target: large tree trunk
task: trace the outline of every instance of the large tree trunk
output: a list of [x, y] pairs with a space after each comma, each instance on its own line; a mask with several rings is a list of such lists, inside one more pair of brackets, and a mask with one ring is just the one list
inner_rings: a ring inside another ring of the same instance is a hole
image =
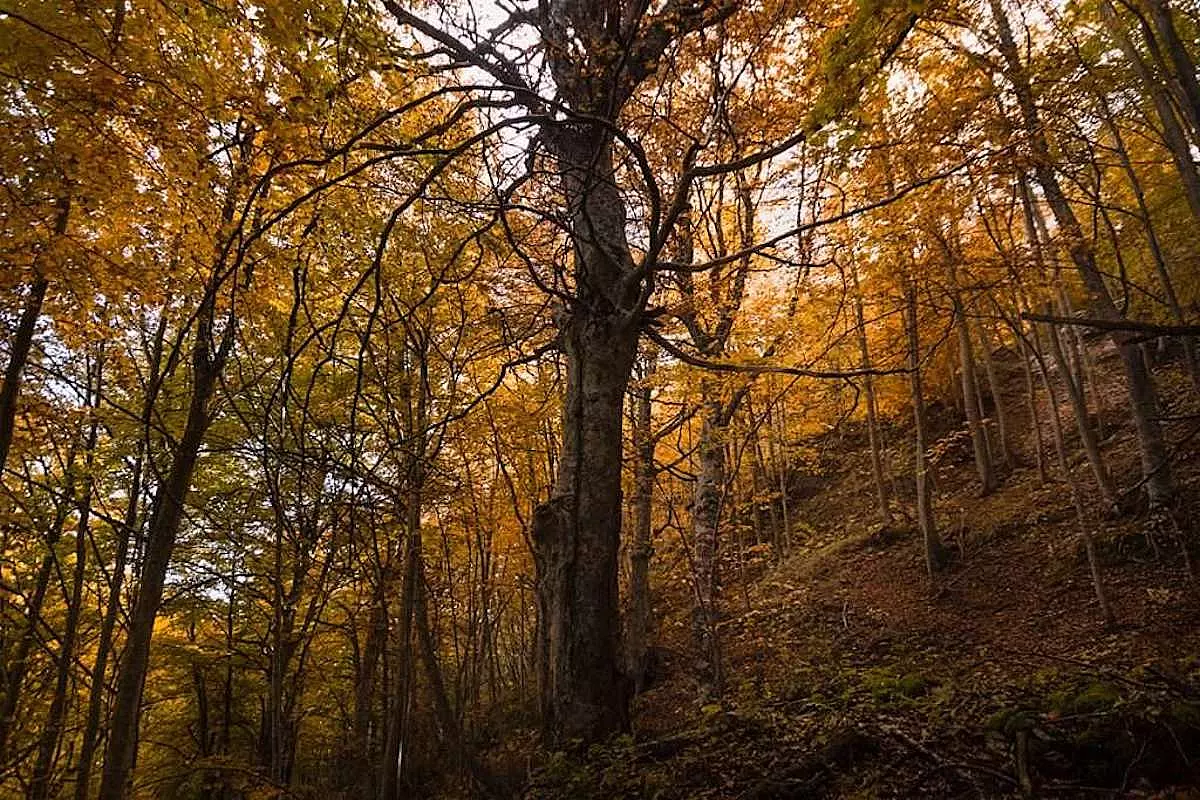
[[599, 315], [580, 309], [564, 330], [568, 372], [564, 412], [564, 439], [557, 480], [552, 498], [535, 510], [533, 530], [542, 616], [539, 631], [541, 694], [544, 725], [551, 740], [583, 739], [592, 742], [627, 726], [627, 698], [618, 667], [619, 640], [617, 570], [621, 512], [621, 450], [622, 402], [636, 347], [636, 330], [614, 315]]
[[559, 318], [560, 346], [565, 355], [567, 379], [563, 410], [563, 441], [552, 498], [535, 509], [532, 529], [539, 589], [539, 677], [544, 730], [550, 740], [599, 740], [628, 726], [628, 694], [620, 669], [618, 567], [620, 534], [623, 401], [636, 354], [644, 299], [626, 236], [626, 211], [614, 177], [611, 134], [599, 125], [554, 133], [551, 142], [562, 168], [562, 184], [570, 216], [576, 293]]
[[[1087, 291], [1089, 310], [1094, 317], [1119, 321], [1123, 316], [1113, 301], [1095, 261], [1094, 251], [1057, 179], [1047, 137], [1039, 117], [1037, 106], [1006, 15], [1000, 0], [989, 0], [999, 35], [1001, 53], [1006, 63], [1008, 76], [1016, 94], [1035, 169], [1035, 173], [1065, 240], [1066, 247]], [[1111, 337], [1120, 354], [1125, 372], [1131, 413], [1137, 430], [1143, 476], [1150, 504], [1154, 506], [1165, 504], [1173, 493], [1173, 482], [1165, 445], [1157, 416], [1157, 397], [1152, 378], [1139, 352], [1136, 335], [1127, 331], [1112, 331]]]

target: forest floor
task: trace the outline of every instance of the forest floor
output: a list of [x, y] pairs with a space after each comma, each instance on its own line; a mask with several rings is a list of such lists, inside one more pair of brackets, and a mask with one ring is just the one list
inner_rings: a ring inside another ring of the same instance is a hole
[[[721, 626], [726, 688], [719, 700], [702, 691], [689, 645], [689, 597], [683, 588], [659, 596], [661, 658], [655, 683], [634, 702], [634, 734], [580, 755], [553, 754], [523, 790], [526, 798], [647, 798], [992, 797], [1199, 797], [1200, 747], [1200, 595], [1181, 556], [1180, 537], [1135, 508], [1116, 520], [1087, 509], [1101, 557], [1104, 584], [1119, 623], [1110, 629], [1102, 625], [1068, 488], [1056, 476], [1045, 406], [1041, 415], [1052, 482], [1041, 483], [1034, 461], [1034, 435], [1016, 370], [1010, 365], [1007, 383], [1020, 466], [1005, 471], [1000, 491], [980, 498], [969, 453], [950, 447], [937, 472], [936, 515], [953, 560], [932, 585], [926, 574], [920, 539], [911, 523], [879, 524], [864, 434], [848, 430], [829, 434], [819, 489], [793, 499], [793, 547], [785, 557], [726, 566], [725, 613]], [[1195, 392], [1177, 369], [1157, 370], [1182, 498], [1175, 517], [1186, 527], [1200, 517], [1200, 471]], [[1105, 407], [1104, 454], [1120, 484], [1129, 487], [1139, 473], [1133, 430], [1125, 420], [1116, 354], [1102, 355], [1097, 366]], [[888, 432], [890, 468], [903, 475], [911, 432], [901, 427]], [[940, 438], [952, 442], [962, 420], [950, 409], [936, 415]], [[1085, 490], [1093, 485], [1085, 461], [1073, 460], [1074, 474]], [[1075, 427], [1064, 403], [1063, 428]]]

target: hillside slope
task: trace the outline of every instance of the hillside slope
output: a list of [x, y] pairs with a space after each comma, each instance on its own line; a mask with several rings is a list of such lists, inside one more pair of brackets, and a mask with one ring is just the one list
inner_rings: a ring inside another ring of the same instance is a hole
[[[720, 703], [702, 697], [689, 662], [687, 593], [660, 597], [662, 660], [658, 681], [635, 702], [635, 735], [581, 757], [559, 754], [534, 776], [526, 797], [732, 798], [1073, 796], [1200, 797], [1191, 787], [1200, 779], [1200, 607], [1175, 533], [1135, 510], [1118, 519], [1088, 518], [1099, 543], [1104, 580], [1119, 623], [1109, 630], [1100, 622], [1067, 486], [1057, 480], [1041, 484], [1033, 464], [1033, 425], [1018, 405], [1019, 389], [1009, 382], [1021, 461], [992, 496], [978, 497], [969, 464], [947, 459], [938, 469], [937, 515], [942, 534], [955, 552], [952, 563], [931, 587], [915, 532], [903, 523], [885, 531], [876, 523], [864, 438], [841, 431], [819, 492], [796, 500], [799, 544], [779, 562], [747, 569], [745, 582], [726, 581], [722, 633], [729, 685]], [[1196, 457], [1196, 398], [1180, 374], [1165, 368], [1160, 371], [1182, 496], [1176, 518], [1186, 527], [1196, 516], [1200, 465]], [[1100, 362], [1107, 411], [1104, 450], [1114, 473], [1128, 486], [1138, 471], [1132, 431], [1124, 427], [1118, 383], [1110, 358]], [[890, 432], [892, 471], [902, 474], [910, 440], [906, 427]], [[952, 437], [957, 421], [952, 412], [941, 413], [942, 435]], [[1075, 477], [1088, 488], [1087, 465], [1074, 459]], [[1064, 404], [1064, 427], [1074, 425]]]

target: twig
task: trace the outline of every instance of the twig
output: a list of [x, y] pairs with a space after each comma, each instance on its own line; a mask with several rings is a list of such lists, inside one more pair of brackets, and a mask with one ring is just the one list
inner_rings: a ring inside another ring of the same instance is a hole
[[946, 758], [896, 728], [880, 726], [882, 731], [898, 739], [901, 743], [938, 764], [939, 769], [953, 769], [969, 779], [973, 780], [975, 772], [987, 775], [1011, 786], [1018, 786], [1017, 780], [1005, 772], [983, 764]]

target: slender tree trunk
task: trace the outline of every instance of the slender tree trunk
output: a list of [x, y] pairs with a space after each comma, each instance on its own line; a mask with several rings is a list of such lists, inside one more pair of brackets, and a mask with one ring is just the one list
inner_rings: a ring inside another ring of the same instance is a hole
[[427, 350], [420, 346], [414, 355], [417, 369], [416, 400], [410, 395], [406, 415], [409, 441], [413, 443], [408, 472], [409, 487], [403, 504], [406, 510], [404, 573], [398, 628], [398, 663], [394, 670], [381, 780], [381, 800], [399, 800], [402, 794], [403, 754], [408, 717], [409, 700], [413, 691], [413, 616], [421, 581], [422, 545], [421, 513], [426, 467], [428, 426], [427, 413], [427, 397], [429, 386]]
[[878, 423], [877, 403], [873, 376], [868, 372], [872, 369], [866, 326], [862, 294], [856, 265], [852, 264], [850, 268], [853, 286], [860, 368], [864, 371], [863, 384], [866, 401], [868, 433], [872, 473], [881, 521], [886, 526], [890, 526], [893, 520], [889, 506], [889, 500], [882, 460]]
[[[4, 383], [0, 390], [0, 480], [2, 480], [7, 464], [7, 459], [13, 437], [16, 415], [16, 409], [22, 377], [32, 346], [33, 337], [48, 287], [48, 280], [35, 272], [35, 277], [29, 289], [18, 325], [11, 346], [9, 361], [5, 370]], [[58, 203], [54, 229], [55, 238], [62, 236], [66, 231], [70, 213], [70, 199], [63, 197]], [[3, 745], [0, 741], [0, 754], [3, 754]]]
[[976, 470], [981, 483], [981, 494], [988, 495], [995, 491], [997, 484], [994, 468], [991, 462], [990, 451], [976, 389], [977, 381], [974, 362], [974, 357], [966, 314], [956, 287], [951, 296], [957, 319], [956, 328], [960, 365], [960, 374], [963, 404], [971, 438]]
[[767, 471], [766, 454], [759, 436], [761, 426], [765, 422], [764, 418], [755, 418], [752, 413], [748, 394], [745, 406], [746, 414], [750, 421], [748, 435], [747, 453], [750, 460], [751, 476], [751, 494], [750, 501], [754, 510], [756, 529], [757, 543], [769, 542], [773, 543], [778, 536], [779, 518], [773, 502], [768, 499], [770, 495], [770, 478]]
[[105, 702], [109, 692], [108, 673], [108, 662], [114, 647], [114, 635], [121, 607], [121, 595], [130, 543], [137, 525], [138, 509], [142, 488], [143, 456], [139, 442], [139, 451], [134, 461], [130, 486], [124, 517], [118, 531], [117, 548], [112, 565], [112, 576], [97, 644], [97, 651], [92, 670], [88, 709], [76, 767], [74, 794], [75, 800], [87, 800], [91, 793], [90, 778], [96, 750], [100, 740], [101, 721]]
[[487, 797], [500, 796], [500, 792], [491, 777], [475, 757], [467, 743], [460, 718], [454, 713], [439, 662], [428, 613], [427, 586], [424, 576], [423, 559], [418, 549], [417, 556], [418, 585], [415, 597], [414, 619], [420, 656], [433, 701], [433, 706], [440, 733], [450, 747], [456, 762], [468, 772], [474, 782], [477, 792], [474, 796]]
[[652, 526], [653, 488], [655, 477], [654, 453], [655, 449], [652, 427], [652, 391], [648, 381], [654, 370], [655, 355], [652, 351], [645, 358], [646, 368], [642, 376], [643, 383], [636, 390], [634, 440], [636, 455], [634, 466], [634, 487], [632, 532], [629, 555], [630, 565], [629, 614], [625, 637], [627, 661], [627, 673], [633, 682], [633, 691], [638, 694], [645, 688], [648, 666], [649, 647], [653, 622], [649, 578], [649, 565], [653, 553]]
[[1013, 460], [1012, 449], [1009, 440], [1010, 426], [1009, 426], [1007, 405], [1003, 393], [1003, 387], [998, 375], [992, 353], [993, 341], [986, 326], [978, 322], [974, 327], [977, 339], [979, 343], [987, 381], [997, 423], [997, 437], [1000, 461], [1004, 466], [1010, 466]]
[[1044, 485], [1049, 480], [1044, 451], [1044, 439], [1042, 429], [1041, 417], [1038, 407], [1036, 387], [1030, 362], [1032, 355], [1030, 347], [1019, 321], [1015, 323], [1019, 349], [1025, 381], [1026, 397], [1031, 423], [1035, 432], [1036, 462], [1040, 484]]
[[[391, 685], [386, 706], [388, 711], [383, 758], [379, 783], [381, 800], [399, 800], [402, 796], [403, 754], [412, 686], [412, 623], [415, 598], [420, 541], [419, 528], [406, 528], [405, 536], [404, 577], [401, 591], [397, 640], [397, 661], [391, 668]], [[409, 512], [408, 523], [412, 522], [413, 513]]]
[[[225, 616], [225, 671], [222, 688], [222, 718], [217, 744], [217, 752], [223, 756], [228, 757], [232, 751], [234, 695], [234, 681], [235, 621], [237, 617], [237, 601], [238, 578], [243, 562], [239, 559], [234, 559], [226, 584], [228, 597]], [[221, 797], [229, 800], [233, 793], [233, 783], [221, 776], [220, 781]]]
[[112, 577], [100, 631], [92, 674], [87, 716], [81, 741], [75, 776], [74, 800], [86, 800], [91, 794], [91, 773], [95, 753], [100, 741], [101, 717], [109, 694], [108, 663], [114, 648], [114, 636], [122, 604], [121, 600], [130, 546], [139, 527], [139, 510], [142, 496], [147, 442], [150, 436], [153, 411], [162, 378], [162, 363], [166, 326], [166, 315], [162, 315], [157, 327], [151, 352], [149, 386], [144, 399], [140, 418], [142, 435], [136, 444], [124, 517], [117, 531], [117, 540], [111, 573]]
[[1192, 130], [1194, 141], [1200, 147], [1200, 82], [1197, 78], [1197, 67], [1176, 28], [1172, 14], [1166, 0], [1147, 0], [1155, 29], [1166, 48], [1171, 66], [1173, 79], [1178, 91], [1179, 103]]
[[[208, 685], [203, 666], [194, 655], [191, 660], [191, 675], [196, 704], [195, 733], [200, 759], [208, 759], [212, 757], [214, 740], [212, 729]], [[217, 778], [211, 769], [203, 769], [200, 778], [200, 800], [208, 800], [213, 797]], [[194, 619], [189, 626], [188, 634], [189, 644], [196, 646], [195, 625]]]
[[707, 386], [703, 390], [701, 431], [697, 448], [699, 464], [694, 490], [692, 514], [695, 556], [693, 633], [701, 659], [700, 670], [702, 678], [719, 696], [722, 686], [721, 657], [717, 629], [719, 618], [719, 583], [718, 565], [720, 513], [726, 478], [724, 407], [720, 400], [714, 398], [715, 388]]
[[1107, 509], [1114, 510], [1118, 507], [1116, 490], [1101, 453], [1095, 432], [1088, 419], [1088, 413], [1081, 389], [1072, 375], [1057, 330], [1052, 326], [1047, 326], [1047, 335], [1051, 353], [1063, 379], [1076, 420], [1080, 438], [1099, 489], [1101, 498]]
[[[1117, 320], [1122, 318], [1096, 265], [1094, 252], [1055, 176], [1049, 145], [1008, 20], [1000, 0], [989, 0], [999, 34], [1001, 53], [1006, 63], [1008, 76], [1014, 87], [1032, 154], [1036, 175], [1067, 243], [1067, 249], [1087, 290], [1090, 312], [1098, 318]], [[1131, 413], [1137, 430], [1143, 477], [1151, 506], [1166, 504], [1174, 491], [1169, 461], [1157, 416], [1157, 396], [1153, 381], [1138, 352], [1136, 334], [1115, 330], [1110, 336], [1119, 351], [1125, 371]]]
[[780, 397], [777, 411], [768, 406], [769, 449], [771, 461], [775, 471], [780, 502], [780, 516], [781, 528], [777, 542], [778, 549], [783, 553], [789, 552], [791, 543], [791, 519], [787, 489], [787, 476], [788, 468], [786, 455], [785, 426], [785, 398]]
[[910, 281], [905, 288], [907, 313], [906, 320], [912, 400], [914, 412], [914, 425], [916, 434], [914, 460], [918, 523], [923, 539], [927, 571], [931, 580], [943, 563], [944, 549], [935, 524], [931, 492], [928, 460], [926, 454], [929, 442], [921, 375], [921, 357], [915, 284]]
[[376, 740], [377, 717], [376, 708], [376, 676], [380, 659], [380, 652], [387, 635], [387, 610], [384, 596], [386, 585], [392, 583], [387, 566], [383, 565], [377, 578], [378, 583], [373, 586], [366, 633], [361, 658], [357, 667], [355, 686], [355, 700], [354, 733], [357, 788], [361, 797], [373, 798], [378, 796], [375, 776], [380, 773], [373, 757], [377, 747]]
[[[1104, 124], [1112, 139], [1124, 173], [1137, 202], [1139, 216], [1167, 304], [1176, 322], [1183, 325], [1186, 320], [1167, 263], [1159, 237], [1148, 206], [1143, 185], [1137, 173], [1109, 103], [1102, 93], [1098, 93], [1097, 98]], [[1200, 355], [1197, 351], [1196, 337], [1186, 336], [1181, 338], [1185, 354], [1185, 364], [1194, 385], [1200, 391]]]
[[1200, 176], [1191, 157], [1191, 150], [1187, 135], [1176, 114], [1168, 87], [1156, 78], [1135, 45], [1123, 21], [1109, 0], [1102, 0], [1101, 10], [1108, 27], [1130, 66], [1138, 77], [1154, 106], [1161, 125], [1164, 141], [1174, 161], [1185, 192], [1185, 196], [1194, 217], [1200, 220]]
[[48, 287], [48, 281], [38, 276], [29, 288], [24, 307], [12, 343], [3, 386], [0, 390], [0, 476], [6, 467], [8, 452], [11, 446], [16, 418], [16, 407], [23, 373], [32, 345], [33, 336]]

